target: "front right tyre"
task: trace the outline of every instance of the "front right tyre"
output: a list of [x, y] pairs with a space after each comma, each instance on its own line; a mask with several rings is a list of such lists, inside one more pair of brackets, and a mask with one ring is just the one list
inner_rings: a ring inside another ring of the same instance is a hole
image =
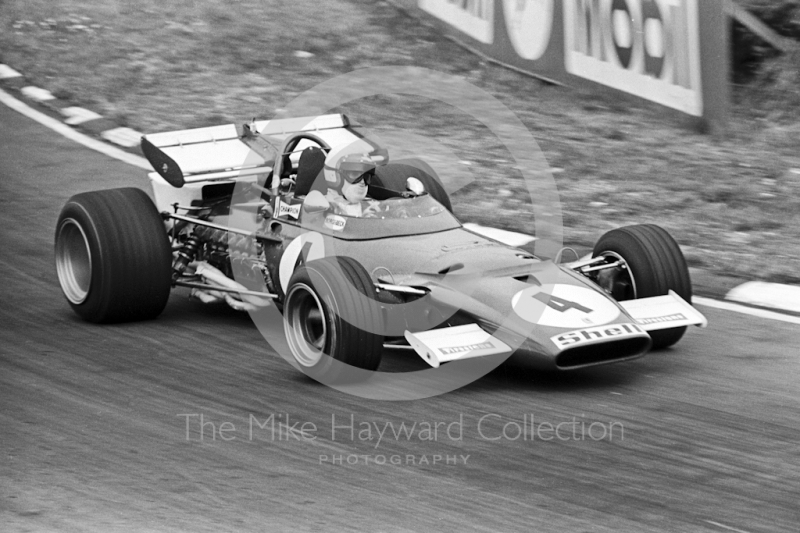
[[[612, 230], [603, 235], [594, 246], [593, 257], [603, 256], [608, 263], [619, 262], [622, 266], [599, 277], [599, 284], [617, 300], [620, 301], [666, 295], [671, 289], [687, 302], [691, 303], [692, 286], [687, 264], [678, 244], [665, 229], [653, 224], [627, 226]], [[653, 349], [665, 348], [678, 342], [687, 330], [686, 326], [649, 332], [653, 342]]]

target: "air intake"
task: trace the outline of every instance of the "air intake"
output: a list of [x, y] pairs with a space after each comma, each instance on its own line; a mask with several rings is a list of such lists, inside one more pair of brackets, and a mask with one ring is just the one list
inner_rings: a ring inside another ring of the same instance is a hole
[[651, 341], [649, 337], [637, 337], [590, 345], [581, 346], [566, 349], [556, 357], [556, 366], [560, 369], [566, 370], [620, 361], [630, 360], [642, 356], [650, 349]]

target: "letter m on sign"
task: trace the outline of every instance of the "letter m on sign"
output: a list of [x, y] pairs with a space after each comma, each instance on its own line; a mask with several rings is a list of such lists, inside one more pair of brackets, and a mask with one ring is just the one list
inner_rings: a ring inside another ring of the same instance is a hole
[[600, 0], [574, 0], [577, 5], [573, 25], [576, 34], [575, 43], [575, 51], [600, 60], [605, 60], [605, 56], [603, 44], [603, 27], [601, 18], [602, 14], [600, 4]]

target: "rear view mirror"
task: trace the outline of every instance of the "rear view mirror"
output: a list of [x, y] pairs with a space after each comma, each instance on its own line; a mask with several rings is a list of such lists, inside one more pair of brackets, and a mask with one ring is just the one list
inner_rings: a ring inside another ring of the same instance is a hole
[[409, 177], [406, 181], [406, 189], [416, 195], [420, 195], [425, 192], [425, 188], [422, 182], [418, 179], [413, 177]]

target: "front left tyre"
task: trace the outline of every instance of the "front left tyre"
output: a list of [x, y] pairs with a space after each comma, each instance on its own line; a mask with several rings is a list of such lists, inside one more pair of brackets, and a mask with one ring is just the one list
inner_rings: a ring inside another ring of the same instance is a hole
[[162, 218], [145, 192], [135, 188], [121, 188], [77, 194], [70, 198], [63, 208], [58, 218], [55, 236], [55, 260], [58, 277], [63, 293], [72, 309], [84, 320], [95, 323], [106, 323], [145, 320], [157, 317], [165, 307], [170, 294], [172, 254]]
[[383, 328], [382, 316], [374, 285], [368, 273], [360, 263], [349, 257], [325, 257], [299, 266], [291, 277], [284, 302], [284, 328], [291, 353], [303, 371], [312, 377], [327, 381], [334, 379], [347, 379], [348, 366], [370, 371], [376, 370], [380, 364], [383, 348]]

